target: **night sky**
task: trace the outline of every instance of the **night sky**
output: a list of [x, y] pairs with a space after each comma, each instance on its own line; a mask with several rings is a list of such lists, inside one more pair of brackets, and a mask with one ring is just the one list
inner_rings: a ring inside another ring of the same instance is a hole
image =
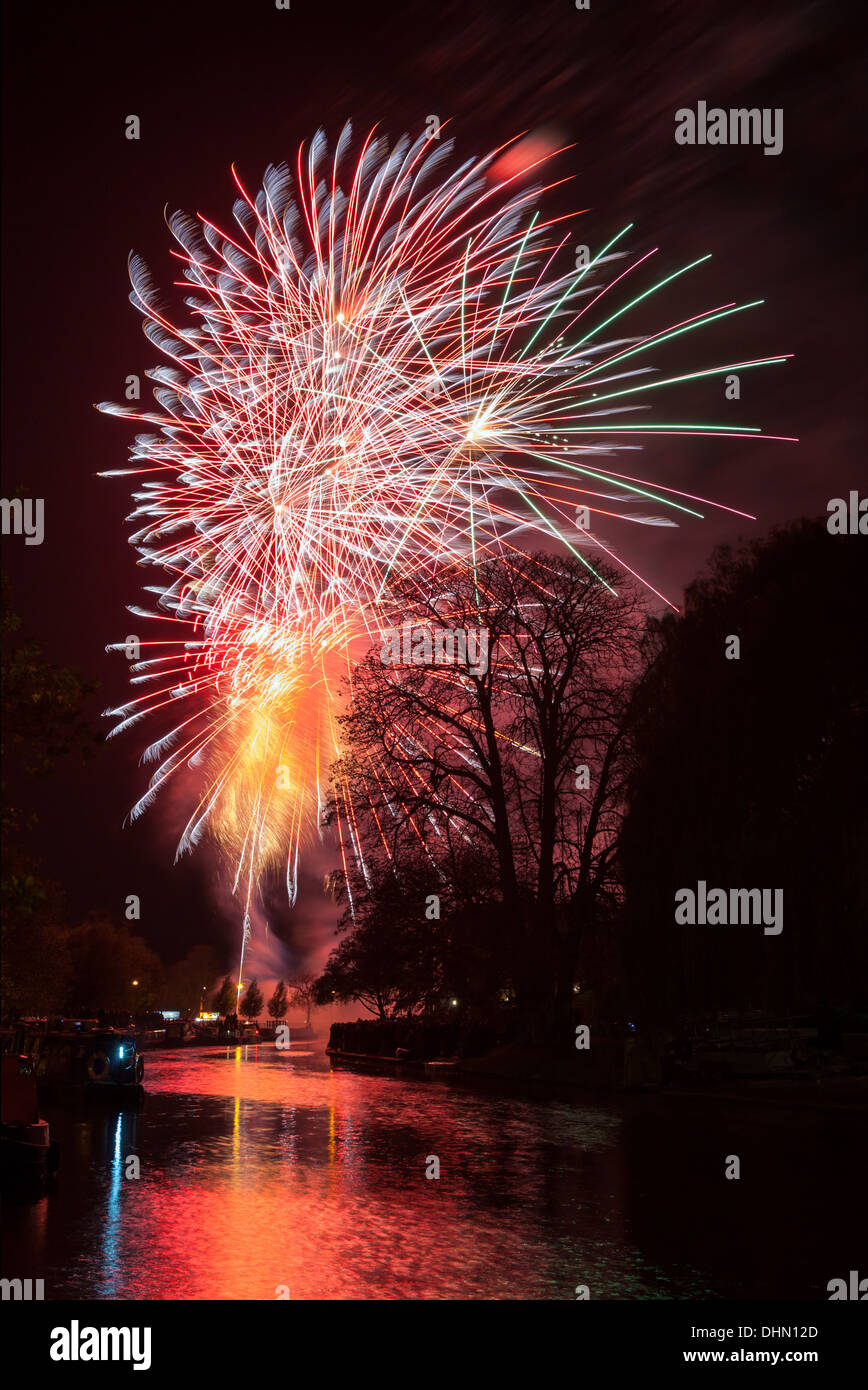
[[[288, 13], [263, 0], [236, 3], [34, 4], [15, 1], [6, 7], [4, 491], [45, 498], [46, 536], [41, 548], [5, 539], [4, 562], [28, 630], [52, 661], [76, 665], [101, 687], [92, 714], [124, 701], [127, 662], [103, 649], [138, 628], [124, 610], [150, 581], [127, 542], [130, 481], [98, 479], [98, 470], [124, 466], [133, 427], [97, 414], [93, 402], [123, 399], [124, 378], [158, 363], [128, 300], [127, 254], [134, 249], [148, 262], [167, 303], [178, 304], [163, 208], [201, 212], [225, 227], [231, 222], [231, 162], [254, 190], [268, 162], [290, 159], [321, 124], [333, 139], [348, 117], [360, 133], [376, 123], [391, 136], [420, 131], [432, 112], [445, 122], [463, 160], [528, 129], [572, 147], [553, 162], [551, 174], [573, 180], [553, 201], [566, 209], [586, 209], [575, 238], [597, 246], [632, 219], [631, 248], [661, 247], [661, 264], [674, 267], [710, 251], [714, 257], [634, 326], [638, 331], [727, 301], [765, 298], [766, 304], [672, 360], [687, 369], [743, 356], [795, 353], [794, 361], [744, 376], [741, 402], [724, 405], [720, 385], [681, 396], [682, 418], [733, 419], [801, 439], [799, 444], [709, 440], [661, 440], [648, 445], [637, 471], [650, 480], [695, 491], [758, 515], [756, 525], [715, 514], [675, 530], [622, 526], [603, 535], [675, 602], [715, 545], [796, 517], [824, 513], [828, 499], [865, 486], [864, 155], [865, 108], [853, 7], [771, 0], [723, 4], [718, 0], [594, 1], [586, 14], [566, 0], [355, 5], [347, 17], [321, 0], [294, 0]], [[178, 812], [169, 802], [126, 830], [123, 821], [147, 776], [136, 764], [148, 731], [114, 740], [84, 767], [63, 767], [35, 796], [44, 868], [65, 887], [72, 916], [100, 906], [119, 915], [128, 892], [142, 896], [141, 933], [169, 958], [204, 940], [236, 950], [238, 920], [220, 906], [208, 853], [172, 867]], [[784, 148], [776, 158], [755, 147], [679, 147], [674, 140], [674, 112], [701, 99], [712, 105], [783, 108]], [[292, 963], [322, 964], [335, 914], [317, 885], [337, 856], [314, 854], [296, 911], [272, 922], [293, 945]], [[141, 117], [141, 141], [123, 138], [128, 114]]]

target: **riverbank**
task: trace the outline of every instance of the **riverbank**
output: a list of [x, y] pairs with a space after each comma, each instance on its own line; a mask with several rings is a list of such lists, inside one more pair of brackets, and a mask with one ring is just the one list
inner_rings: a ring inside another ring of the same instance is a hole
[[455, 1028], [447, 1030], [431, 1025], [416, 1032], [402, 1021], [376, 1026], [363, 1022], [352, 1025], [332, 1025], [327, 1052], [333, 1059], [390, 1070], [402, 1069], [462, 1076], [492, 1077], [521, 1082], [534, 1082], [610, 1091], [656, 1089], [662, 1081], [660, 1059], [643, 1038], [635, 1037], [596, 1037], [593, 1048], [586, 1047], [560, 1052], [511, 1041], [484, 1038], [480, 1029], [475, 1037]]
[[326, 1050], [332, 1062], [384, 1074], [425, 1076], [487, 1087], [486, 1083], [519, 1087], [529, 1096], [547, 1094], [655, 1094], [687, 1101], [712, 1100], [721, 1104], [742, 1103], [805, 1110], [862, 1113], [868, 1118], [868, 1075], [820, 1074], [816, 1071], [780, 1076], [732, 1079], [703, 1085], [686, 1078], [664, 1082], [640, 1051], [641, 1062], [620, 1055], [627, 1074], [620, 1077], [613, 1067], [620, 1049], [610, 1048], [609, 1055], [592, 1070], [568, 1056], [554, 1054], [544, 1049], [508, 1044], [480, 1058], [444, 1058], [429, 1060], [347, 1053], [330, 1047]]

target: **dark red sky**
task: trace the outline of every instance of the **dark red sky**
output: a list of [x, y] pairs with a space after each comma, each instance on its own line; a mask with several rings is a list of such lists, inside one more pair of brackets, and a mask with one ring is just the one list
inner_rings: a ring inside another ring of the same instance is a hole
[[[577, 13], [571, 0], [384, 4], [374, 0], [339, 11], [316, 0], [294, 0], [288, 13], [257, 3], [39, 4], [6, 6], [4, 496], [20, 485], [46, 504], [46, 539], [40, 548], [4, 541], [4, 561], [29, 629], [53, 661], [75, 664], [102, 685], [94, 713], [125, 698], [126, 663], [103, 648], [132, 630], [123, 605], [137, 600], [144, 577], [126, 540], [127, 485], [95, 477], [99, 470], [123, 465], [131, 428], [96, 414], [93, 401], [121, 399], [124, 377], [156, 364], [128, 298], [127, 253], [141, 252], [164, 289], [172, 280], [163, 208], [204, 212], [225, 225], [231, 216], [230, 162], [253, 187], [267, 163], [287, 158], [321, 123], [333, 135], [348, 117], [394, 134], [421, 129], [429, 113], [450, 120], [458, 155], [468, 158], [524, 129], [555, 127], [573, 148], [556, 162], [555, 173], [576, 176], [564, 206], [586, 208], [587, 242], [597, 244], [630, 219], [636, 223], [633, 247], [659, 246], [671, 267], [710, 251], [714, 258], [667, 298], [673, 319], [731, 299], [768, 301], [727, 334], [706, 338], [700, 365], [712, 365], [728, 350], [754, 356], [793, 351], [795, 361], [745, 377], [738, 419], [802, 439], [799, 446], [741, 441], [658, 441], [640, 458], [640, 476], [713, 497], [757, 514], [756, 527], [720, 515], [679, 529], [623, 528], [606, 536], [674, 601], [716, 544], [825, 507], [828, 498], [865, 485], [864, 181], [866, 110], [854, 8], [798, 0], [610, 2]], [[173, 868], [170, 809], [123, 830], [123, 817], [144, 782], [136, 761], [144, 743], [133, 735], [114, 742], [84, 769], [66, 769], [37, 793], [44, 862], [67, 889], [72, 913], [103, 905], [117, 912], [128, 892], [143, 896], [143, 933], [170, 955], [203, 940], [236, 941], [210, 890], [214, 867], [204, 859]], [[784, 109], [784, 149], [776, 158], [757, 148], [681, 148], [674, 143], [674, 111], [698, 102]], [[299, 952], [323, 944], [334, 910], [317, 892], [326, 854], [314, 858], [299, 908], [282, 925]], [[686, 418], [701, 418], [709, 397], [685, 396]], [[124, 140], [124, 117], [141, 116], [142, 141]]]

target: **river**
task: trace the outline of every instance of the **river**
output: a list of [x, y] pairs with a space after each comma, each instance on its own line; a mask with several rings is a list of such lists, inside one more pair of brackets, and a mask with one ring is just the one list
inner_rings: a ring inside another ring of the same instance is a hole
[[[280, 1052], [272, 1044], [146, 1054], [146, 1101], [139, 1111], [114, 1112], [67, 1102], [42, 1105], [61, 1144], [61, 1169], [55, 1188], [38, 1201], [6, 1203], [4, 1276], [44, 1278], [46, 1299], [574, 1299], [583, 1285], [592, 1299], [826, 1298], [825, 1283], [856, 1265], [852, 1193], [865, 1190], [850, 1132], [854, 1117], [656, 1096], [607, 1101], [574, 1097], [529, 1098], [506, 1089], [332, 1067], [317, 1041]], [[727, 1154], [740, 1156], [742, 1176], [736, 1182], [723, 1176]]]

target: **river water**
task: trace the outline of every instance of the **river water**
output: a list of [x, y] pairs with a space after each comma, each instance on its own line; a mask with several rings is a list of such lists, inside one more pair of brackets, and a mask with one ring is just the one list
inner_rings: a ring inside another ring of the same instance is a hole
[[[4, 1276], [44, 1278], [46, 1299], [574, 1299], [583, 1285], [593, 1299], [826, 1298], [826, 1282], [858, 1264], [851, 1194], [864, 1189], [849, 1117], [652, 1095], [607, 1103], [591, 1098], [526, 1098], [501, 1089], [332, 1067], [319, 1042], [282, 1052], [269, 1045], [146, 1054], [144, 1107], [120, 1113], [65, 1102], [41, 1107], [62, 1147], [57, 1187], [38, 1201], [6, 1203]], [[723, 1170], [729, 1153], [741, 1157], [742, 1178], [728, 1182]]]

